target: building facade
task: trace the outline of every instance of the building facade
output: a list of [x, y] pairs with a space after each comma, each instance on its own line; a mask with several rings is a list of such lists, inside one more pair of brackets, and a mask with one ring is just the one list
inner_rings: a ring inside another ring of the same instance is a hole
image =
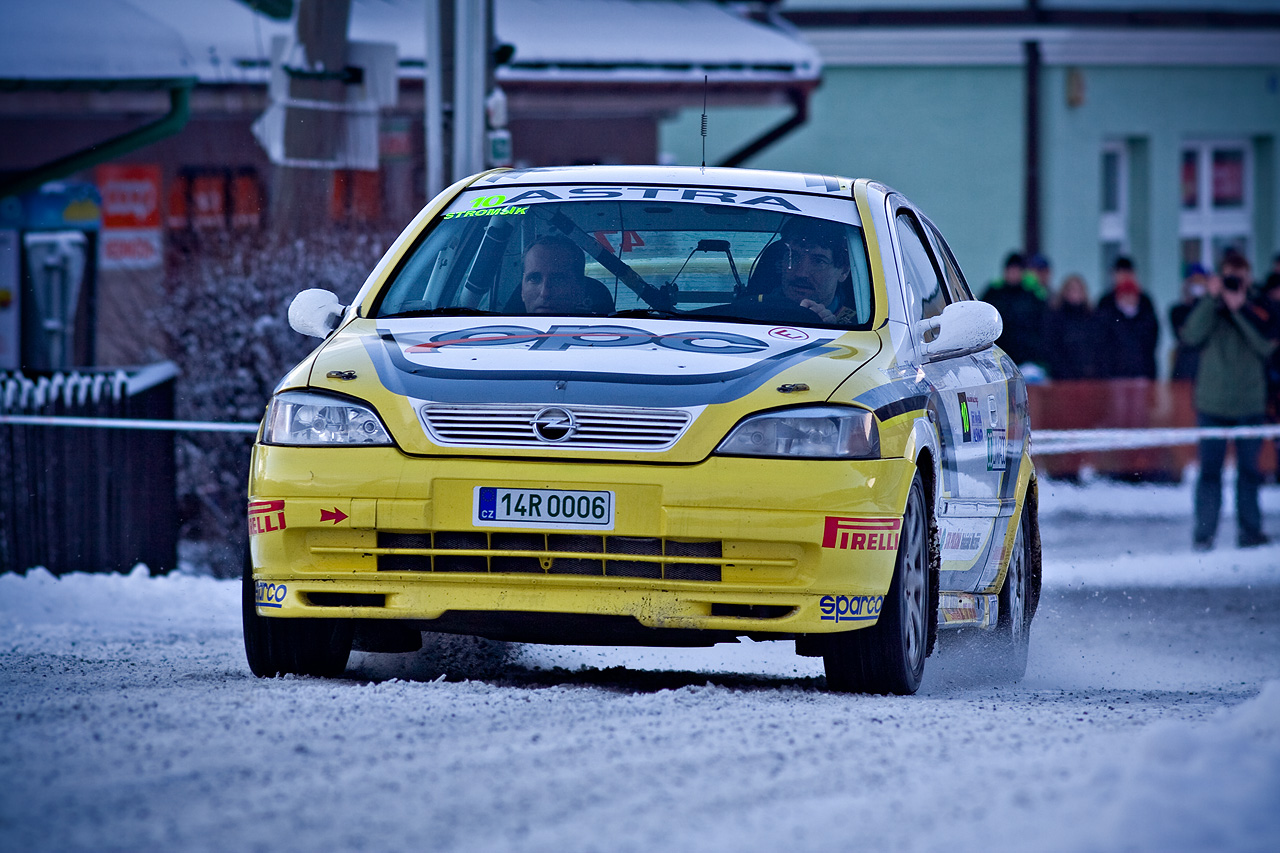
[[[1162, 350], [1173, 345], [1166, 318], [1189, 264], [1215, 265], [1228, 245], [1243, 250], [1263, 278], [1280, 248], [1280, 175], [1275, 156], [1280, 133], [1280, 2], [1152, 3], [1067, 2], [962, 4], [897, 2], [869, 10], [865, 4], [788, 0], [779, 11], [819, 52], [825, 69], [807, 123], [745, 165], [876, 177], [909, 195], [929, 213], [948, 237], [974, 288], [999, 275], [1002, 258], [1012, 249], [1040, 251], [1053, 262], [1055, 284], [1071, 271], [1083, 274], [1095, 300], [1107, 289], [1110, 264], [1120, 253], [1132, 257], [1141, 280], [1160, 307]], [[698, 114], [688, 110], [662, 127], [661, 148], [674, 162], [695, 162]], [[727, 110], [710, 113], [710, 147], [769, 121], [770, 116]]]

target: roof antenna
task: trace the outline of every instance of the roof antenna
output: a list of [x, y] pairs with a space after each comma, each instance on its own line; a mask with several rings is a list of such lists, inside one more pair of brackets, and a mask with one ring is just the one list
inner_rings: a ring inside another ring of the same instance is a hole
[[706, 165], [706, 148], [707, 126], [708, 122], [707, 117], [707, 99], [708, 75], [704, 75], [704, 104], [701, 119], [702, 157], [702, 163], [701, 168], [705, 174]]

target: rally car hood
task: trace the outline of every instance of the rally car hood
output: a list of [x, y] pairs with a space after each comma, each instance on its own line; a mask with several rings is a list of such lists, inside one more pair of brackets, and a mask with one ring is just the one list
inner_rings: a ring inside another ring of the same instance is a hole
[[[307, 384], [372, 402], [401, 448], [412, 454], [514, 455], [512, 447], [450, 447], [424, 426], [422, 410], [429, 403], [477, 407], [511, 405], [682, 410], [689, 413], [691, 423], [678, 442], [661, 453], [661, 461], [695, 461], [706, 457], [739, 419], [756, 411], [789, 405], [826, 402], [845, 380], [880, 350], [880, 337], [873, 332], [845, 332], [830, 329], [671, 320], [559, 317], [481, 317], [355, 319], [316, 352]], [[550, 445], [535, 450], [577, 456], [618, 457], [659, 461], [654, 454], [575, 449]]]

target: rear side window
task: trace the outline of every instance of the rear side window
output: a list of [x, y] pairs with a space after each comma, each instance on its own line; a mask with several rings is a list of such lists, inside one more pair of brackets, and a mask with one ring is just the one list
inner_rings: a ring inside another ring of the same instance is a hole
[[903, 210], [894, 218], [901, 251], [913, 319], [933, 318], [941, 313], [948, 302], [938, 272], [920, 233], [915, 218]]
[[951, 301], [970, 300], [974, 298], [960, 267], [944, 238], [932, 222], [925, 220], [926, 229], [935, 249], [935, 253], [941, 263], [944, 276], [944, 282], [948, 290]]

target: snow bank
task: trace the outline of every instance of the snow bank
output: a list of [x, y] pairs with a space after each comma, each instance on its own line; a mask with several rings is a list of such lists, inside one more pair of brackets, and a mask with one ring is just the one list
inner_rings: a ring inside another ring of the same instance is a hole
[[1218, 713], [1203, 724], [1168, 720], [1153, 724], [1142, 734], [1134, 763], [1098, 769], [1105, 775], [1115, 774], [1114, 797], [1099, 797], [1098, 821], [1078, 844], [1068, 845], [1068, 849], [1167, 851], [1253, 851], [1273, 853], [1280, 844], [1280, 682], [1269, 682], [1258, 697]]

